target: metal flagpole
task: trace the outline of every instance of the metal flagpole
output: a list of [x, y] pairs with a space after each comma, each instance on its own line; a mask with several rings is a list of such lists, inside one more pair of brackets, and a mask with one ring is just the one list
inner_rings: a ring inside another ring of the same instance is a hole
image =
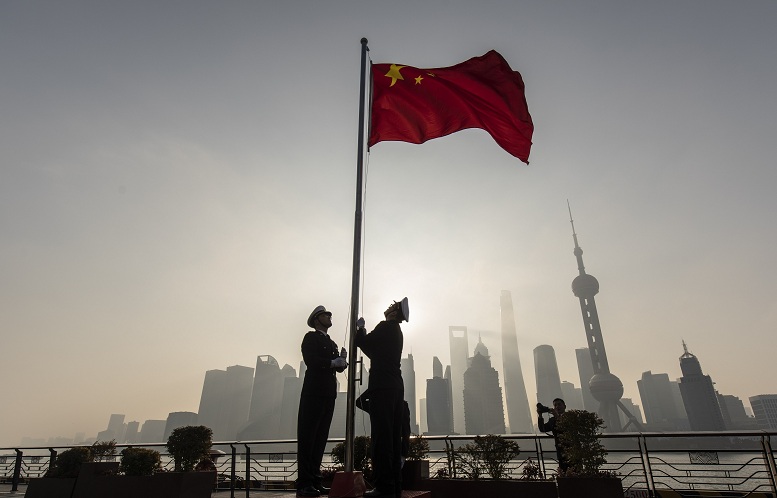
[[359, 108], [359, 127], [357, 165], [357, 179], [353, 258], [350, 328], [348, 378], [346, 417], [345, 466], [345, 472], [352, 472], [354, 465], [354, 421], [355, 399], [356, 353], [355, 341], [356, 325], [359, 306], [359, 295], [363, 213], [362, 208], [365, 122], [366, 68], [367, 62], [368, 42], [367, 38], [362, 38]]

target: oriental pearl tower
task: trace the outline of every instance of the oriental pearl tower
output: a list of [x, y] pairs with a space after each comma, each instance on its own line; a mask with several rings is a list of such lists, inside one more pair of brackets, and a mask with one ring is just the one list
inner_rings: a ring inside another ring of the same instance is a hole
[[599, 282], [595, 277], [586, 273], [582, 257], [583, 251], [579, 246], [570, 207], [568, 202], [570, 218], [575, 246], [574, 251], [578, 265], [579, 275], [572, 281], [572, 291], [579, 299], [587, 340], [592, 362], [594, 374], [588, 383], [592, 395], [600, 404], [598, 413], [604, 420], [607, 432], [619, 432], [625, 428], [621, 426], [618, 410], [620, 408], [629, 420], [626, 427], [633, 424], [637, 429], [642, 429], [641, 425], [623, 404], [620, 400], [624, 391], [622, 383], [618, 377], [610, 372], [594, 296], [599, 292]]

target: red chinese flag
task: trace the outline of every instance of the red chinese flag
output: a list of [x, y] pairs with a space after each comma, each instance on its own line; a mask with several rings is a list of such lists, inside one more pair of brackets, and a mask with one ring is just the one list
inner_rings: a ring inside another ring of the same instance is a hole
[[504, 150], [528, 164], [533, 126], [524, 95], [524, 84], [520, 74], [512, 70], [500, 54], [492, 50], [484, 55], [447, 68], [423, 69], [395, 64], [376, 64], [372, 65], [373, 85], [373, 97], [370, 134], [368, 142], [370, 146], [382, 141], [402, 141], [418, 144], [468, 128], [480, 128], [488, 132]]

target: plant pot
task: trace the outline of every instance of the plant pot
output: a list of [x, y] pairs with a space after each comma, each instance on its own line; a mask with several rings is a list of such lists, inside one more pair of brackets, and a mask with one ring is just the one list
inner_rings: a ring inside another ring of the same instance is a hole
[[176, 498], [210, 498], [216, 477], [215, 472], [165, 472], [149, 476], [95, 475], [83, 479], [80, 474], [71, 498]]
[[429, 479], [429, 460], [406, 460], [402, 469], [402, 488], [408, 490], [417, 489], [415, 488], [421, 479]]
[[561, 477], [557, 479], [559, 498], [623, 498], [624, 495], [621, 480], [616, 477]]
[[478, 496], [492, 498], [558, 498], [555, 481], [541, 481], [502, 479], [497, 480], [483, 479], [474, 480], [456, 479], [422, 479], [414, 489], [421, 491], [431, 491], [432, 498], [469, 498]]
[[35, 478], [30, 480], [25, 494], [25, 498], [70, 498], [77, 478]]

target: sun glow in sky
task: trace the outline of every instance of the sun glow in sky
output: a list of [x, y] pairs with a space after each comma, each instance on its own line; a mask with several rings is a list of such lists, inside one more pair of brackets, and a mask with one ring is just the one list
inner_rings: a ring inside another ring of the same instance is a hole
[[777, 320], [774, 207], [777, 107], [774, 91], [777, 5], [770, 1], [540, 2], [497, 1], [362, 2], [68, 1], [9, 0], [0, 3], [0, 329], [0, 447], [18, 443], [22, 437], [93, 435], [106, 427], [110, 413], [125, 413], [128, 420], [164, 419], [171, 411], [197, 411], [205, 371], [237, 364], [254, 367], [257, 355], [269, 354], [298, 369], [306, 318], [318, 303], [334, 311], [332, 337], [343, 345], [350, 298], [356, 161], [360, 38], [369, 38], [371, 60], [424, 68], [449, 66], [496, 49], [523, 77], [536, 132], [529, 167], [500, 149], [483, 130], [468, 130], [421, 145], [383, 142], [371, 148], [367, 166], [361, 313], [372, 327], [390, 301], [409, 296], [413, 315], [405, 330], [405, 354], [413, 352], [420, 398], [435, 355], [449, 364], [448, 326], [467, 325], [473, 350], [479, 333], [501, 372], [499, 293], [512, 291], [521, 357], [530, 402], [535, 402], [532, 348], [544, 343], [554, 346], [563, 379], [579, 385], [573, 349], [586, 346], [579, 306], [570, 289], [577, 270], [566, 202], [570, 201], [587, 271], [602, 284], [597, 303], [611, 369], [624, 382], [625, 395], [641, 405], [635, 381], [648, 369], [677, 379], [683, 339], [722, 393], [746, 397], [776, 391], [773, 361]]

